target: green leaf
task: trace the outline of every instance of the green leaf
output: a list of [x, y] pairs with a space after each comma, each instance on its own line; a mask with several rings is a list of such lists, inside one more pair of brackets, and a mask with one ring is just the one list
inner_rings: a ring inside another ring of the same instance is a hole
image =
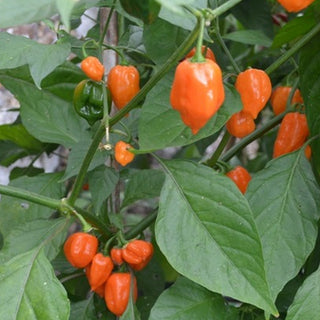
[[94, 295], [92, 294], [89, 299], [81, 301], [74, 303], [71, 304], [70, 320], [95, 320], [97, 319], [97, 315], [95, 311], [94, 303], [93, 299]]
[[67, 31], [70, 31], [70, 18], [72, 11], [72, 10], [76, 3], [80, 1], [81, 0], [56, 0], [56, 5], [61, 17], [61, 19], [66, 28]]
[[30, 152], [38, 152], [43, 150], [44, 149], [44, 145], [38, 140], [33, 137], [25, 128], [22, 124], [7, 124], [5, 125], [1, 125], [0, 128], [0, 140], [6, 141], [7, 140], [14, 142], [16, 145], [24, 149], [30, 150]]
[[318, 23], [320, 14], [320, 3], [317, 1], [315, 1], [304, 10], [303, 14], [298, 14], [295, 18], [291, 20], [281, 27], [277, 34], [276, 34], [274, 38], [272, 47], [279, 47], [285, 44], [296, 40], [305, 34], [310, 30]]
[[18, 226], [12, 230], [4, 240], [4, 245], [0, 253], [0, 261], [7, 261], [15, 256], [33, 249], [41, 245], [44, 249], [44, 253], [50, 261], [55, 258], [59, 252], [66, 238], [69, 227], [71, 222], [70, 219], [62, 218], [51, 220], [34, 220]]
[[[165, 281], [163, 271], [163, 269], [158, 260], [157, 251], [151, 260], [146, 267], [142, 270], [136, 273], [137, 282], [138, 284], [139, 292], [142, 292], [138, 298], [137, 302], [136, 302], [138, 310], [140, 311], [142, 319], [149, 319], [149, 314], [152, 307], [159, 296], [165, 288]], [[154, 244], [155, 250], [157, 250], [155, 242]]]
[[30, 152], [28, 152], [19, 147], [15, 144], [10, 141], [0, 141], [0, 147], [1, 151], [0, 156], [0, 164], [7, 167], [13, 163], [17, 160], [26, 156], [30, 155]]
[[159, 3], [154, 0], [130, 1], [132, 0], [120, 0], [120, 2], [125, 11], [131, 15], [140, 19], [146, 24], [151, 24], [157, 17], [160, 10], [160, 6]]
[[184, 31], [176, 26], [166, 21], [161, 19], [157, 19], [153, 24], [145, 26], [143, 30], [143, 39], [146, 51], [148, 55], [156, 64], [160, 65], [165, 63], [172, 54], [179, 46], [184, 40], [186, 35]]
[[230, 307], [227, 306], [223, 298], [219, 295], [211, 292], [197, 284], [183, 277], [179, 277], [171, 287], [163, 292], [152, 309], [149, 320], [188, 320], [192, 319], [215, 320], [238, 320], [238, 313]]
[[28, 176], [30, 177], [38, 175], [44, 173], [44, 169], [31, 166], [27, 166], [29, 167], [14, 167], [10, 172], [9, 179], [10, 181], [18, 178], [24, 176]]
[[[195, 27], [196, 21], [196, 17], [180, 5], [188, 5], [188, 2], [190, 2], [194, 8], [199, 9], [203, 9], [207, 8], [208, 0], [199, 0], [189, 1], [178, 1], [176, 2], [177, 6], [173, 6], [174, 2], [165, 0], [164, 2], [160, 1], [163, 5], [159, 14], [160, 18], [167, 21], [172, 24], [187, 30], [191, 30]], [[206, 37], [206, 31], [205, 34]]]
[[1, 1], [0, 20], [0, 28], [6, 28], [26, 24], [39, 21], [52, 16], [57, 13], [56, 4], [55, 6], [56, 0], [32, 0], [28, 1], [28, 6], [24, 0], [17, 0], [13, 1]]
[[132, 299], [129, 299], [129, 302], [127, 308], [123, 314], [119, 319], [120, 320], [141, 320], [141, 317], [139, 312], [136, 306], [133, 302]]
[[272, 40], [268, 37], [260, 30], [238, 30], [240, 31], [235, 31], [227, 34], [222, 37], [226, 39], [246, 44], [255, 45], [261, 45], [267, 47], [268, 47], [272, 44]]
[[[19, 225], [22, 225], [35, 219], [48, 219], [52, 213], [52, 209], [22, 200], [2, 195], [0, 203], [0, 230], [3, 234], [5, 236], [13, 229]], [[34, 177], [22, 177], [14, 180], [9, 184], [12, 186], [22, 188], [28, 191], [51, 197], [55, 199], [60, 199], [63, 195], [64, 190], [62, 185], [57, 182], [61, 179], [61, 174], [53, 173], [43, 174]]]
[[319, 317], [320, 311], [320, 306], [319, 302], [320, 294], [320, 267], [316, 271], [307, 278], [299, 289], [291, 306], [289, 307], [286, 319], [287, 320], [316, 319]]
[[261, 237], [266, 273], [272, 296], [274, 299], [287, 282], [297, 274], [314, 247], [318, 231], [317, 224], [320, 214], [320, 191], [309, 163], [306, 158], [302, 150], [278, 158], [272, 161], [262, 170], [254, 175], [249, 185], [246, 195], [253, 211], [258, 231]]
[[273, 25], [271, 16], [271, 12], [269, 2], [266, 0], [243, 0], [231, 10], [232, 14], [242, 23], [245, 28], [255, 30], [261, 30], [265, 35], [271, 39], [273, 38]]
[[[82, 61], [85, 57], [82, 50], [82, 46], [84, 45], [86, 39], [79, 39], [72, 35], [68, 33], [64, 30], [60, 30], [60, 37], [71, 45], [71, 52], [75, 54]], [[98, 49], [95, 47], [89, 47], [87, 48], [86, 49], [86, 54], [92, 56], [98, 56]]]
[[136, 201], [142, 199], [148, 199], [158, 197], [160, 193], [164, 180], [164, 176], [162, 172], [158, 170], [152, 169], [147, 169], [143, 170], [139, 170], [129, 175], [126, 185], [123, 202], [122, 203], [122, 207], [124, 207], [135, 202]]
[[[80, 169], [83, 160], [85, 156], [92, 141], [91, 139], [86, 138], [78, 143], [73, 145], [69, 154], [67, 166], [64, 176], [62, 177], [62, 181], [66, 181], [68, 179], [77, 175]], [[89, 167], [87, 171], [90, 171], [97, 167], [101, 165], [105, 162], [109, 152], [102, 150], [104, 151], [97, 150]]]
[[316, 16], [315, 18], [313, 14], [303, 14], [298, 16], [294, 19], [285, 24], [279, 31], [276, 35], [273, 40], [272, 47], [277, 48], [298, 38], [308, 32], [317, 22]]
[[[301, 92], [306, 106], [306, 114], [311, 137], [315, 136], [320, 134], [320, 80], [320, 36], [317, 35], [306, 45], [301, 49], [299, 65], [300, 81]], [[320, 175], [320, 141], [319, 137], [312, 142], [312, 160], [315, 167]]]
[[225, 93], [226, 97], [223, 105], [215, 116], [209, 121], [205, 127], [201, 129], [197, 135], [193, 135], [190, 129], [183, 123], [178, 112], [172, 109], [169, 99], [172, 81], [172, 75], [169, 74], [160, 81], [154, 89], [150, 91], [143, 105], [139, 125], [139, 141], [141, 150], [154, 150], [161, 149], [172, 146], [180, 146], [187, 145], [211, 135], [220, 130], [232, 114], [242, 109], [242, 103], [239, 95], [233, 87], [229, 86], [225, 86]]
[[46, 78], [43, 81], [42, 90], [39, 90], [33, 83], [28, 71], [25, 67], [14, 69], [0, 71], [0, 81], [19, 101], [21, 105], [21, 114], [22, 122], [25, 127], [34, 137], [43, 142], [48, 142], [60, 144], [67, 147], [86, 139], [91, 134], [86, 130], [88, 125], [86, 121], [77, 115], [71, 103], [74, 89], [77, 84], [83, 79], [83, 73], [79, 69], [70, 63], [67, 63], [58, 68]]
[[187, 10], [183, 9], [183, 6], [188, 5], [192, 6], [197, 4], [198, 0], [158, 0], [156, 1], [162, 5], [160, 6], [162, 6], [175, 13], [182, 15], [186, 15]]
[[5, 32], [0, 32], [0, 42], [6, 44], [1, 46], [0, 47], [0, 69], [10, 69], [19, 67], [28, 64], [31, 75], [37, 87], [40, 88], [41, 81], [58, 66], [65, 62], [71, 50], [70, 44], [64, 41], [61, 41], [53, 45], [40, 44], [22, 36], [12, 35]]
[[0, 319], [30, 320], [53, 320], [55, 319], [68, 320], [70, 308], [68, 298], [65, 290], [62, 285], [55, 276], [54, 271], [51, 265], [40, 248], [20, 254], [3, 265], [0, 265]]
[[[109, 167], [103, 165], [96, 168], [88, 174], [89, 184], [89, 189], [92, 196], [92, 200], [95, 210], [99, 211], [103, 203], [111, 194], [114, 190], [119, 180], [119, 172], [113, 168]], [[100, 191], [103, 190], [103, 192]]]
[[166, 180], [160, 196], [159, 209], [155, 227], [157, 243], [170, 264], [182, 275], [212, 291], [252, 304], [273, 314], [278, 314], [270, 296], [268, 285], [266, 281], [261, 245], [251, 210], [246, 200], [231, 180], [223, 175], [215, 173], [213, 169], [190, 161], [167, 161], [163, 164], [167, 173]]

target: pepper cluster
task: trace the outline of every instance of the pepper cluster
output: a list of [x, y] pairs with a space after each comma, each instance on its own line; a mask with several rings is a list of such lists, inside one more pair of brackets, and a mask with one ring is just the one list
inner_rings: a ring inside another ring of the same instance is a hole
[[242, 138], [254, 131], [256, 126], [254, 121], [262, 110], [266, 105], [272, 93], [272, 87], [270, 78], [265, 71], [258, 69], [251, 68], [242, 72], [238, 75], [235, 83], [235, 87], [239, 94], [244, 108], [239, 112], [233, 114], [226, 124], [226, 127], [230, 134], [238, 138]]
[[81, 62], [81, 68], [89, 79], [81, 81], [75, 88], [73, 99], [74, 110], [82, 117], [87, 120], [90, 125], [92, 125], [98, 120], [103, 118], [105, 109], [104, 102], [104, 90], [106, 90], [107, 97], [108, 111], [110, 113], [112, 100], [118, 110], [122, 109], [140, 90], [140, 78], [138, 70], [134, 66], [118, 65], [114, 66], [110, 71], [108, 75], [107, 84], [103, 83], [103, 78], [105, 69], [103, 65], [97, 57], [89, 56]]
[[152, 257], [154, 252], [153, 245], [149, 242], [142, 240], [135, 239], [128, 242], [123, 247], [113, 247], [110, 251], [110, 255], [105, 255], [101, 252], [98, 252], [99, 243], [97, 238], [93, 235], [83, 232], [77, 232], [68, 237], [64, 245], [64, 254], [71, 265], [77, 268], [84, 268], [86, 276], [92, 290], [105, 300], [108, 309], [114, 314], [118, 316], [122, 315], [126, 309], [129, 301], [131, 286], [131, 281], [133, 285], [132, 291], [134, 303], [136, 301], [138, 294], [136, 278], [127, 270], [130, 268], [135, 271], [140, 271], [148, 264]]

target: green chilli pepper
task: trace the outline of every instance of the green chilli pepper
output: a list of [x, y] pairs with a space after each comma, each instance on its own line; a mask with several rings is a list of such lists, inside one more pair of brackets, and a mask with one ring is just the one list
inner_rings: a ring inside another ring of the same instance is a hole
[[[76, 87], [74, 93], [73, 100], [73, 104], [76, 112], [82, 117], [86, 119], [89, 124], [92, 125], [98, 120], [103, 118], [104, 112], [103, 99], [103, 88], [104, 84], [101, 82], [96, 82], [88, 79], [80, 82]], [[108, 103], [109, 109], [111, 105], [110, 98], [110, 94], [108, 88], [105, 89], [108, 95]]]

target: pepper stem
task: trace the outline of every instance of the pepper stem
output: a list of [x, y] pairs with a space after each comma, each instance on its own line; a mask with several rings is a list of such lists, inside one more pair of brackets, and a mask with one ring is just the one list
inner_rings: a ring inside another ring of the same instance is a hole
[[104, 112], [104, 116], [103, 120], [105, 125], [105, 132], [106, 144], [102, 147], [106, 150], [111, 150], [112, 147], [109, 142], [110, 141], [109, 132], [110, 128], [109, 127], [109, 114], [108, 95], [106, 87], [106, 85], [104, 82], [103, 89], [103, 102]]
[[199, 63], [207, 61], [206, 60], [202, 53], [203, 36], [205, 25], [205, 19], [203, 15], [197, 16], [198, 20], [199, 18], [200, 25], [200, 29], [199, 36], [197, 40], [196, 50], [195, 55], [191, 58], [191, 62]]
[[82, 215], [77, 212], [73, 207], [69, 205], [66, 198], [65, 198], [61, 200], [61, 206], [63, 211], [67, 211], [75, 215], [79, 220], [82, 226], [83, 231], [86, 232], [90, 232], [93, 228], [82, 216]]
[[226, 146], [229, 141], [230, 137], [231, 137], [230, 133], [226, 130], [218, 146], [212, 156], [206, 162], [207, 165], [213, 168]]

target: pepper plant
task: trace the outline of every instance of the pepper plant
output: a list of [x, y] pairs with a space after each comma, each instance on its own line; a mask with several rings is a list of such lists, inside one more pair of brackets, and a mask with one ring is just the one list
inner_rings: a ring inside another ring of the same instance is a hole
[[[13, 168], [9, 184], [0, 186], [0, 319], [36, 320], [99, 319], [217, 319], [238, 320], [253, 319], [320, 320], [320, 254], [319, 249], [320, 183], [320, 1], [298, 1], [300, 6], [291, 5], [296, 1], [254, 0], [154, 0], [132, 1], [125, 0], [31, 1], [14, 0], [0, 3], [0, 82], [20, 103], [19, 116], [13, 124], [0, 126], [0, 162], [2, 166], [14, 165], [15, 161], [26, 156], [32, 159], [28, 168]], [[45, 22], [58, 39], [53, 44], [42, 44], [32, 39], [9, 33], [4, 29], [35, 22]], [[49, 173], [34, 167], [34, 161], [43, 154], [60, 154], [65, 149], [68, 156], [54, 173]], [[305, 118], [303, 136], [291, 126], [281, 132], [281, 144], [277, 139], [281, 120], [290, 112]], [[74, 33], [87, 9], [95, 7], [99, 14], [85, 37], [76, 37]], [[276, 115], [270, 97], [278, 87], [289, 87], [284, 106]], [[122, 79], [109, 77], [105, 52], [114, 51]], [[263, 84], [255, 83], [249, 75], [239, 87], [238, 75], [263, 74]], [[232, 170], [240, 166], [246, 171], [245, 177], [237, 176], [237, 185], [230, 177]], [[109, 43], [110, 22], [116, 24], [118, 43]], [[94, 237], [94, 248], [85, 241], [75, 242], [75, 235]], [[296, 89], [302, 96], [298, 99], [292, 99]], [[100, 69], [95, 71], [92, 59]]]

